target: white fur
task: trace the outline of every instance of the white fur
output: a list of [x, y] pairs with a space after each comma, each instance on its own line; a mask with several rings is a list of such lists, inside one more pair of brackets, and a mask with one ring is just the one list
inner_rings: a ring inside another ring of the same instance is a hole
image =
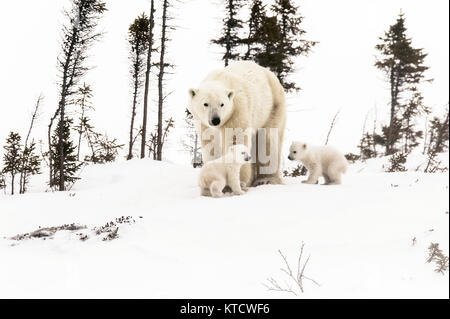
[[246, 189], [246, 185], [240, 182], [240, 167], [251, 159], [247, 146], [241, 145], [235, 145], [230, 147], [227, 153], [223, 156], [215, 160], [205, 163], [200, 172], [199, 179], [199, 185], [201, 189], [201, 195], [205, 196], [222, 197], [224, 188], [227, 186], [231, 188], [234, 195], [242, 195]]
[[320, 176], [324, 177], [326, 185], [341, 184], [341, 175], [345, 173], [348, 165], [347, 161], [343, 154], [332, 146], [316, 146], [301, 142], [292, 142], [290, 149], [290, 153], [288, 157], [291, 160], [296, 160], [302, 162], [304, 166], [308, 169], [309, 173], [308, 179], [302, 183], [317, 184]]
[[[245, 164], [241, 171], [241, 180], [249, 184], [258, 184], [263, 181], [271, 183], [280, 183], [279, 172], [281, 147], [285, 125], [285, 94], [282, 86], [274, 74], [269, 70], [249, 61], [239, 61], [234, 63], [222, 70], [211, 72], [201, 83], [198, 89], [189, 89], [190, 100], [188, 108], [197, 122], [197, 129], [202, 142], [202, 155], [205, 162], [213, 160], [225, 152], [232, 143], [232, 141], [225, 140], [225, 128], [240, 128], [244, 131], [250, 129], [254, 134], [260, 128], [275, 128], [278, 133], [277, 145], [269, 145], [269, 138], [265, 147], [275, 149], [276, 166], [273, 174], [260, 174], [256, 167], [262, 166], [255, 151], [255, 146], [251, 144], [251, 138], [239, 143], [245, 143], [256, 157], [255, 164]], [[213, 155], [205, 146], [213, 140], [203, 134], [207, 128], [218, 132], [222, 141], [221, 154]], [[220, 118], [220, 124], [214, 125], [213, 119]]]

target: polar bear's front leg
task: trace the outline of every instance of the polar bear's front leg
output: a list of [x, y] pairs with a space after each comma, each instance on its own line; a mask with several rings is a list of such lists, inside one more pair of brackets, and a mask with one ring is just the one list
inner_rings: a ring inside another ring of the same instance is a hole
[[233, 170], [228, 176], [229, 179], [228, 182], [229, 185], [232, 190], [233, 194], [237, 195], [241, 195], [245, 193], [241, 188], [240, 176], [239, 169], [235, 170]]
[[302, 181], [302, 183], [309, 184], [318, 184], [318, 179], [321, 173], [320, 174], [320, 170], [317, 164], [314, 163], [314, 164], [305, 165], [307, 168], [309, 172], [308, 180]]

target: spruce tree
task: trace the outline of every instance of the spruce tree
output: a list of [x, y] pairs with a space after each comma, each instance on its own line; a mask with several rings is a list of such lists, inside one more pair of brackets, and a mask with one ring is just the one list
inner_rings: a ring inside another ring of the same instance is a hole
[[260, 65], [266, 67], [275, 72], [283, 63], [285, 57], [284, 53], [280, 49], [280, 44], [282, 41], [282, 35], [280, 26], [278, 24], [276, 17], [270, 17], [264, 16], [259, 29], [254, 37], [255, 44], [257, 40], [260, 44], [260, 47], [255, 47], [253, 51], [253, 60]]
[[144, 12], [136, 18], [129, 28], [128, 35], [128, 40], [130, 51], [130, 56], [131, 66], [130, 71], [132, 78], [133, 93], [130, 129], [127, 160], [133, 159], [133, 145], [135, 140], [134, 133], [134, 125], [136, 114], [136, 110], [140, 92], [143, 82], [142, 78], [144, 70], [145, 56], [147, 55], [149, 31], [149, 19]]
[[2, 174], [10, 176], [11, 180], [11, 195], [14, 195], [15, 177], [20, 171], [21, 167], [21, 138], [19, 134], [11, 131], [7, 138], [6, 143], [4, 147], [5, 152], [3, 158], [3, 165]]
[[222, 0], [225, 1], [225, 6], [226, 16], [223, 20], [223, 26], [222, 33], [220, 37], [212, 40], [212, 43], [219, 45], [225, 48], [225, 52], [222, 58], [224, 62], [225, 66], [228, 66], [230, 60], [236, 60], [240, 55], [237, 48], [243, 44], [243, 40], [240, 35], [240, 32], [243, 27], [243, 22], [238, 16], [239, 11], [240, 11], [244, 4], [245, 0]]
[[242, 40], [243, 44], [247, 46], [246, 52], [244, 56], [244, 60], [253, 60], [255, 52], [261, 47], [262, 42], [260, 38], [262, 27], [263, 23], [267, 17], [265, 6], [261, 0], [253, 0], [250, 10], [250, 17], [247, 22], [248, 28], [248, 34], [247, 38]]
[[0, 190], [5, 189], [6, 187], [6, 179], [2, 172], [2, 170], [0, 170]]
[[36, 154], [36, 144], [33, 139], [28, 146], [25, 146], [21, 155], [21, 168], [20, 166], [22, 180], [21, 180], [20, 193], [25, 193], [27, 189], [27, 186], [29, 182], [29, 177], [33, 175], [40, 174], [41, 159], [39, 155]]
[[403, 122], [402, 126], [403, 146], [403, 153], [408, 154], [415, 148], [419, 145], [419, 139], [423, 139], [423, 130], [416, 130], [416, 118], [423, 114], [427, 114], [431, 111], [424, 105], [423, 98], [420, 92], [414, 88], [410, 91], [412, 91], [412, 95], [409, 100], [402, 108], [402, 116]]
[[[106, 10], [106, 4], [100, 0], [72, 0], [72, 7], [70, 11], [65, 11], [65, 15], [67, 20], [62, 30], [62, 51], [58, 58], [59, 84], [60, 89], [59, 96], [59, 101], [57, 109], [52, 117], [48, 128], [50, 179], [56, 175], [54, 171], [58, 166], [59, 172], [59, 190], [64, 191], [66, 184], [64, 178], [72, 168], [66, 169], [64, 166], [66, 162], [71, 162], [64, 158], [66, 153], [65, 146], [69, 143], [62, 138], [67, 134], [63, 133], [66, 126], [64, 122], [66, 117], [66, 107], [71, 104], [70, 98], [75, 92], [76, 85], [89, 69], [85, 64], [86, 60], [88, 56], [87, 51], [91, 46], [99, 37], [101, 33], [96, 31], [99, 19]], [[58, 142], [59, 142], [58, 149], [59, 158], [55, 157], [52, 151], [50, 136], [52, 128], [53, 122], [59, 115], [59, 122], [58, 127], [60, 128]], [[55, 185], [54, 181], [50, 180], [50, 184]]]
[[447, 106], [445, 117], [442, 120], [438, 117], [434, 117], [430, 122], [429, 136], [428, 154], [435, 154], [444, 152], [448, 151], [449, 147], [449, 110]]
[[147, 130], [147, 122], [148, 104], [148, 100], [150, 81], [150, 72], [152, 65], [152, 53], [157, 49], [153, 49], [154, 35], [154, 31], [153, 33], [155, 23], [154, 19], [155, 9], [154, 0], [150, 0], [149, 30], [147, 40], [147, 62], [145, 74], [144, 94], [143, 117], [141, 133], [141, 148], [140, 157], [143, 158], [145, 157], [145, 152], [147, 140], [146, 134]]
[[402, 124], [401, 111], [406, 103], [401, 99], [406, 97], [408, 91], [415, 87], [426, 79], [424, 74], [428, 67], [424, 65], [424, 60], [427, 55], [421, 49], [413, 48], [411, 38], [407, 38], [404, 14], [400, 13], [395, 24], [391, 26], [384, 36], [379, 38], [381, 42], [375, 47], [379, 51], [379, 55], [374, 66], [383, 71], [390, 86], [390, 117], [389, 124], [383, 128], [385, 152], [388, 155], [397, 151], [396, 144], [402, 139], [404, 131]]
[[281, 34], [280, 42], [278, 43], [277, 50], [281, 56], [281, 63], [274, 69], [272, 69], [277, 75], [286, 91], [299, 90], [299, 87], [293, 82], [289, 82], [288, 77], [291, 74], [295, 71], [295, 58], [302, 56], [307, 56], [317, 42], [304, 39], [306, 32], [301, 26], [304, 18], [299, 12], [299, 7], [295, 5], [295, 0], [276, 0], [271, 10], [275, 13]]
[[83, 86], [78, 89], [77, 96], [75, 103], [79, 108], [78, 112], [80, 116], [78, 120], [78, 124], [73, 129], [78, 133], [77, 152], [77, 161], [80, 161], [80, 156], [82, 137], [88, 126], [90, 127], [89, 120], [90, 122], [87, 112], [94, 109], [92, 105], [91, 100], [93, 96], [91, 87], [85, 83], [83, 83]]
[[[51, 154], [55, 167], [53, 171], [53, 177], [49, 183], [51, 187], [60, 187], [60, 163], [57, 159], [64, 157], [64, 162], [62, 168], [63, 173], [64, 189], [80, 178], [75, 176], [83, 164], [77, 161], [76, 147], [70, 137], [70, 128], [73, 123], [73, 119], [67, 118], [63, 121], [59, 122], [52, 137], [51, 148]], [[60, 141], [62, 140], [63, 146], [63, 155], [60, 154]], [[62, 130], [58, 127], [62, 123], [64, 126]], [[59, 138], [61, 130], [63, 133], [62, 139]]]

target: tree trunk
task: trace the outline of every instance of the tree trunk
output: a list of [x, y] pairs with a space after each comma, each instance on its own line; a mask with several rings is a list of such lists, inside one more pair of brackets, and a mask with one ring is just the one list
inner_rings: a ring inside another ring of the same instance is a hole
[[78, 141], [77, 152], [77, 161], [79, 161], [80, 151], [81, 143], [83, 128], [83, 122], [85, 111], [85, 97], [83, 96], [81, 103], [82, 112], [81, 117], [80, 124], [80, 128]]
[[156, 145], [157, 149], [157, 160], [161, 161], [162, 157], [162, 142], [163, 108], [163, 102], [164, 98], [163, 93], [163, 79], [165, 68], [165, 54], [166, 36], [167, 20], [167, 16], [168, 0], [164, 0], [163, 4], [162, 27], [161, 39], [160, 54], [159, 70], [158, 81], [158, 114], [157, 137]]
[[152, 50], [153, 38], [154, 16], [155, 11], [154, 6], [154, 0], [151, 0], [150, 14], [149, 19], [149, 25], [150, 31], [149, 33], [148, 44], [147, 65], [145, 75], [144, 101], [143, 112], [143, 117], [141, 146], [141, 152], [140, 157], [143, 158], [145, 157], [146, 135], [147, 123], [148, 103], [148, 99], [150, 76], [151, 62]]
[[[229, 64], [229, 58], [231, 54], [231, 28], [230, 23], [227, 23], [226, 38], [226, 52], [224, 62], [226, 68]], [[234, 18], [233, 11], [234, 6], [233, 4], [233, 0], [229, 0], [229, 15], [228, 20], [230, 20]]]
[[138, 91], [139, 83], [139, 68], [137, 60], [139, 59], [139, 43], [138, 45], [137, 43], [135, 53], [136, 51], [136, 62], [134, 68], [134, 85], [133, 100], [132, 111], [130, 127], [129, 142], [129, 150], [127, 158], [127, 160], [129, 160], [133, 158], [132, 150], [134, 142], [133, 136], [134, 124], [136, 113], [136, 108]]
[[11, 173], [11, 181], [12, 179], [11, 186], [11, 195], [14, 195], [14, 187], [15, 177], [15, 173], [13, 170]]

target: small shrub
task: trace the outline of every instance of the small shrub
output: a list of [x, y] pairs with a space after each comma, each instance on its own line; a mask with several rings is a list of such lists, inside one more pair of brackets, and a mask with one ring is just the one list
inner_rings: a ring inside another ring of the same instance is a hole
[[403, 153], [395, 153], [389, 158], [390, 165], [387, 169], [386, 172], [402, 172], [407, 171], [406, 167], [403, 165], [406, 163], [407, 159], [407, 154]]
[[300, 164], [297, 165], [297, 166], [290, 171], [286, 170], [283, 171], [283, 176], [286, 177], [295, 177], [304, 176], [307, 174], [307, 170], [306, 167]]
[[349, 153], [344, 155], [348, 162], [353, 163], [354, 163], [362, 158], [358, 155], [353, 153]]

